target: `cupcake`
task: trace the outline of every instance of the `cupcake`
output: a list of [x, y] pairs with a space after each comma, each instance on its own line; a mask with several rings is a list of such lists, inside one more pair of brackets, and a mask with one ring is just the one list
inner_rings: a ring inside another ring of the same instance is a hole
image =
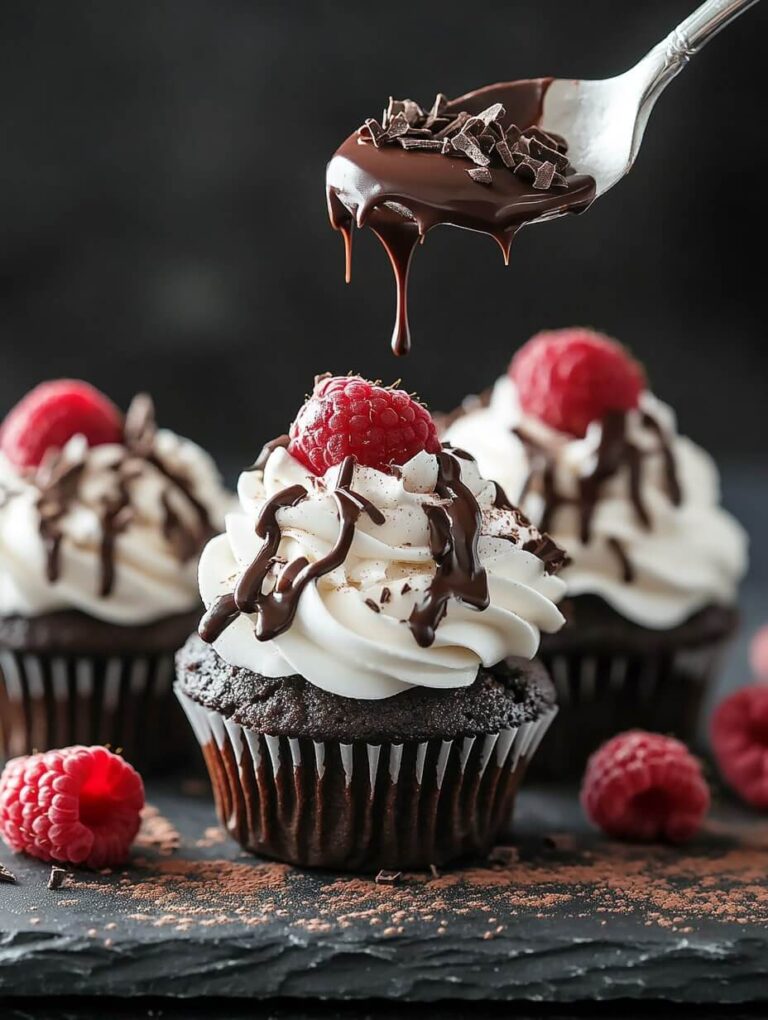
[[647, 390], [643, 370], [616, 341], [586, 330], [572, 329], [538, 334], [515, 355], [508, 371], [485, 396], [467, 401], [443, 430], [446, 439], [474, 453], [481, 473], [497, 478], [533, 521], [567, 551], [570, 561], [561, 575], [568, 588], [563, 608], [568, 624], [557, 634], [544, 637], [541, 652], [556, 686], [562, 711], [537, 765], [554, 775], [576, 775], [595, 746], [615, 733], [631, 727], [670, 732], [687, 741], [694, 739], [701, 702], [737, 620], [737, 586], [746, 569], [746, 537], [740, 525], [720, 507], [718, 474], [710, 456], [678, 432], [673, 411]]
[[184, 747], [188, 730], [173, 696], [173, 656], [199, 618], [200, 603], [196, 579], [197, 560], [202, 547], [221, 526], [230, 501], [212, 461], [197, 445], [155, 426], [152, 402], [146, 395], [135, 398], [125, 418], [107, 398], [84, 382], [64, 380], [40, 384], [11, 411], [0, 429], [0, 756], [10, 757], [67, 745], [103, 743], [122, 749], [131, 762], [144, 769], [171, 762]]
[[240, 510], [227, 516], [226, 531], [209, 542], [200, 561], [200, 590], [207, 609], [198, 631], [177, 656], [178, 694], [204, 752], [222, 825], [249, 851], [301, 865], [367, 871], [436, 865], [487, 850], [511, 818], [514, 797], [528, 763], [555, 714], [553, 687], [536, 656], [541, 631], [554, 633], [564, 621], [556, 605], [565, 587], [556, 574], [563, 557], [479, 471], [473, 458], [440, 445], [430, 414], [408, 394], [354, 377], [321, 377], [288, 434], [272, 442], [239, 480]]

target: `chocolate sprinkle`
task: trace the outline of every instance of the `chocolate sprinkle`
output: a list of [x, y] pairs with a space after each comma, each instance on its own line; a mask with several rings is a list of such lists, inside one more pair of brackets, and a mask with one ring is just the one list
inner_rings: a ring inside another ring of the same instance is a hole
[[397, 143], [406, 151], [431, 152], [454, 158], [467, 158], [475, 165], [466, 171], [471, 179], [483, 185], [492, 185], [493, 179], [489, 167], [494, 166], [511, 171], [539, 191], [568, 187], [565, 176], [571, 169], [566, 153], [567, 145], [564, 139], [534, 126], [522, 130], [515, 124], [504, 127], [502, 121], [506, 114], [505, 106], [497, 101], [475, 116], [463, 111], [452, 117], [442, 116], [448, 105], [446, 95], [438, 93], [428, 113], [414, 100], [390, 100], [381, 122], [369, 117], [358, 130], [358, 142], [378, 147]]
[[492, 176], [489, 169], [482, 167], [468, 169], [467, 171], [466, 171], [470, 178], [479, 183], [491, 185], [492, 183]]
[[380, 600], [382, 604], [388, 604], [391, 600], [391, 591], [388, 587], [384, 587], [381, 593]]
[[67, 871], [64, 868], [54, 865], [51, 870], [47, 885], [48, 890], [56, 890], [61, 888], [67, 875]]
[[378, 604], [374, 600], [370, 598], [366, 598], [365, 603], [370, 609], [376, 613], [380, 613], [380, 608]]
[[393, 885], [397, 884], [402, 876], [402, 872], [382, 869], [377, 873], [375, 880], [375, 884]]

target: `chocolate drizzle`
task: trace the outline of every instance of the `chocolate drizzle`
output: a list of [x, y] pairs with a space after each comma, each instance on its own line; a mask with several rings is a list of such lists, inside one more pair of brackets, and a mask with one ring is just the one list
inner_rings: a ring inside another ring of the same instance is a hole
[[[550, 148], [537, 126], [541, 120], [544, 97], [552, 79], [540, 79], [492, 85], [440, 105], [438, 118], [450, 121], [433, 133], [434, 122], [423, 129], [407, 122], [415, 115], [411, 108], [396, 111], [386, 129], [397, 144], [382, 144], [374, 122], [367, 122], [362, 139], [356, 131], [340, 146], [329, 163], [326, 176], [329, 219], [333, 227], [343, 235], [345, 248], [345, 279], [350, 280], [353, 228], [369, 225], [382, 242], [392, 264], [397, 286], [397, 311], [391, 346], [397, 355], [407, 354], [411, 343], [407, 304], [408, 271], [415, 247], [435, 225], [446, 224], [490, 234], [499, 245], [507, 262], [513, 237], [524, 224], [586, 209], [595, 197], [594, 179], [570, 172], [557, 181], [560, 187], [544, 189], [538, 166]], [[483, 162], [490, 157], [482, 150], [485, 128], [476, 137], [462, 129], [500, 106], [504, 109], [493, 118], [496, 148], [503, 167], [474, 167], [483, 173], [467, 174], [467, 159]], [[529, 154], [510, 152], [528, 134], [535, 140]], [[513, 124], [522, 131], [511, 147], [505, 141]], [[464, 150], [442, 134], [455, 128]], [[550, 151], [564, 174], [562, 152]], [[463, 124], [451, 125], [462, 114], [468, 115]], [[435, 139], [418, 136], [421, 130], [428, 130]], [[512, 168], [504, 160], [503, 153], [511, 158]]]
[[264, 504], [256, 524], [256, 533], [264, 542], [257, 556], [241, 575], [232, 594], [221, 596], [204, 616], [199, 629], [200, 637], [209, 644], [215, 641], [240, 613], [256, 614], [256, 638], [261, 641], [271, 640], [289, 628], [295, 617], [301, 595], [307, 585], [341, 566], [348, 554], [354, 538], [356, 523], [364, 512], [374, 524], [381, 525], [385, 520], [381, 511], [351, 489], [356, 459], [349, 455], [341, 463], [336, 484], [331, 494], [335, 502], [340, 526], [335, 544], [328, 554], [311, 564], [303, 556], [285, 565], [279, 574], [271, 591], [264, 592], [264, 586], [278, 550], [282, 538], [276, 512], [283, 507], [296, 505], [307, 496], [307, 490], [302, 485], [295, 485], [280, 491]]
[[[136, 517], [131, 500], [131, 484], [141, 478], [145, 464], [151, 464], [170, 484], [160, 497], [163, 516], [162, 531], [180, 562], [187, 562], [195, 556], [214, 531], [207, 508], [195, 495], [188, 480], [168, 467], [154, 449], [156, 430], [153, 405], [150, 396], [139, 393], [132, 402], [124, 423], [124, 449], [105, 470], [114, 473], [116, 494], [105, 498], [99, 512], [101, 533], [100, 542], [100, 572], [98, 591], [101, 597], [107, 597], [113, 592], [116, 579], [116, 549], [118, 537]], [[61, 547], [65, 537], [62, 521], [78, 498], [80, 485], [85, 467], [85, 460], [67, 461], [61, 451], [50, 451], [35, 472], [32, 480], [40, 490], [37, 507], [40, 518], [39, 528], [45, 551], [47, 580], [54, 585], [61, 577]], [[172, 492], [179, 494], [196, 519], [195, 527], [187, 524], [169, 499]]]
[[449, 600], [453, 598], [478, 610], [487, 609], [489, 604], [487, 575], [479, 560], [478, 543], [482, 522], [481, 512], [473, 493], [462, 481], [459, 461], [455, 455], [445, 450], [437, 455], [438, 473], [435, 491], [446, 502], [441, 505], [425, 504], [424, 509], [429, 522], [430, 546], [436, 565], [435, 576], [424, 597], [412, 610], [408, 624], [418, 644], [427, 648], [434, 642], [436, 629], [446, 613]]
[[[580, 541], [585, 545], [591, 542], [594, 513], [602, 495], [603, 485], [626, 467], [628, 475], [628, 496], [640, 527], [650, 531], [653, 523], [643, 495], [644, 462], [650, 454], [661, 454], [664, 468], [665, 491], [673, 506], [680, 506], [683, 496], [673, 450], [660, 423], [649, 412], [643, 412], [639, 419], [642, 427], [655, 432], [659, 445], [651, 451], [635, 445], [627, 434], [627, 413], [614, 411], [603, 418], [601, 435], [593, 469], [579, 480], [578, 496], [574, 497], [561, 493], [556, 486], [555, 456], [521, 428], [513, 430], [527, 448], [532, 465], [521, 495], [521, 500], [534, 489], [541, 492], [544, 503], [541, 524], [542, 531], [555, 530], [555, 519], [560, 509], [567, 505], [575, 506], [578, 512]], [[620, 566], [623, 580], [629, 584], [635, 577], [634, 568], [624, 547], [617, 539], [609, 538], [608, 543]]]

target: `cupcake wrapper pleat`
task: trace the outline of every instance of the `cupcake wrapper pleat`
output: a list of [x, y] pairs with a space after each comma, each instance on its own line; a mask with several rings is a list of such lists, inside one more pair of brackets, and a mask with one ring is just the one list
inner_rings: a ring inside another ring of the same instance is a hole
[[173, 695], [174, 658], [172, 654], [106, 657], [46, 655], [0, 650], [0, 757], [4, 759], [23, 754], [76, 744], [107, 744], [122, 751], [126, 759], [141, 770], [149, 771], [183, 759], [187, 750], [186, 727]]
[[694, 742], [703, 701], [711, 681], [715, 677], [725, 646], [723, 640], [705, 646], [685, 647], [659, 654], [636, 655], [573, 653], [541, 654], [541, 658], [555, 684], [560, 713], [532, 769], [535, 778], [560, 779], [579, 779], [589, 755], [611, 736], [628, 729], [637, 728], [671, 734], [688, 743]]
[[396, 743], [337, 742], [273, 736], [247, 729], [202, 706], [176, 690], [203, 752], [212, 782], [219, 817], [231, 835], [250, 851], [302, 865], [373, 871], [382, 868], [424, 867], [487, 851], [511, 820], [514, 797], [527, 765], [555, 715], [556, 709], [517, 728], [483, 736]]

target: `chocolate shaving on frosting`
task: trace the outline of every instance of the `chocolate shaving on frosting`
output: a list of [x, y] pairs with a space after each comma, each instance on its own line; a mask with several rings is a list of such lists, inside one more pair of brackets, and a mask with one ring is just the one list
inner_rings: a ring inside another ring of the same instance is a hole
[[475, 116], [463, 111], [449, 116], [444, 115], [449, 101], [439, 92], [429, 112], [411, 99], [395, 100], [391, 98], [380, 122], [370, 117], [358, 130], [358, 142], [379, 147], [398, 144], [406, 151], [432, 152], [453, 158], [465, 158], [475, 164], [466, 171], [471, 179], [483, 185], [493, 185], [492, 167], [511, 171], [538, 191], [567, 187], [566, 176], [572, 169], [567, 158], [567, 144], [563, 138], [535, 126], [521, 130], [516, 124], [504, 125], [505, 107], [501, 102], [494, 103]]

